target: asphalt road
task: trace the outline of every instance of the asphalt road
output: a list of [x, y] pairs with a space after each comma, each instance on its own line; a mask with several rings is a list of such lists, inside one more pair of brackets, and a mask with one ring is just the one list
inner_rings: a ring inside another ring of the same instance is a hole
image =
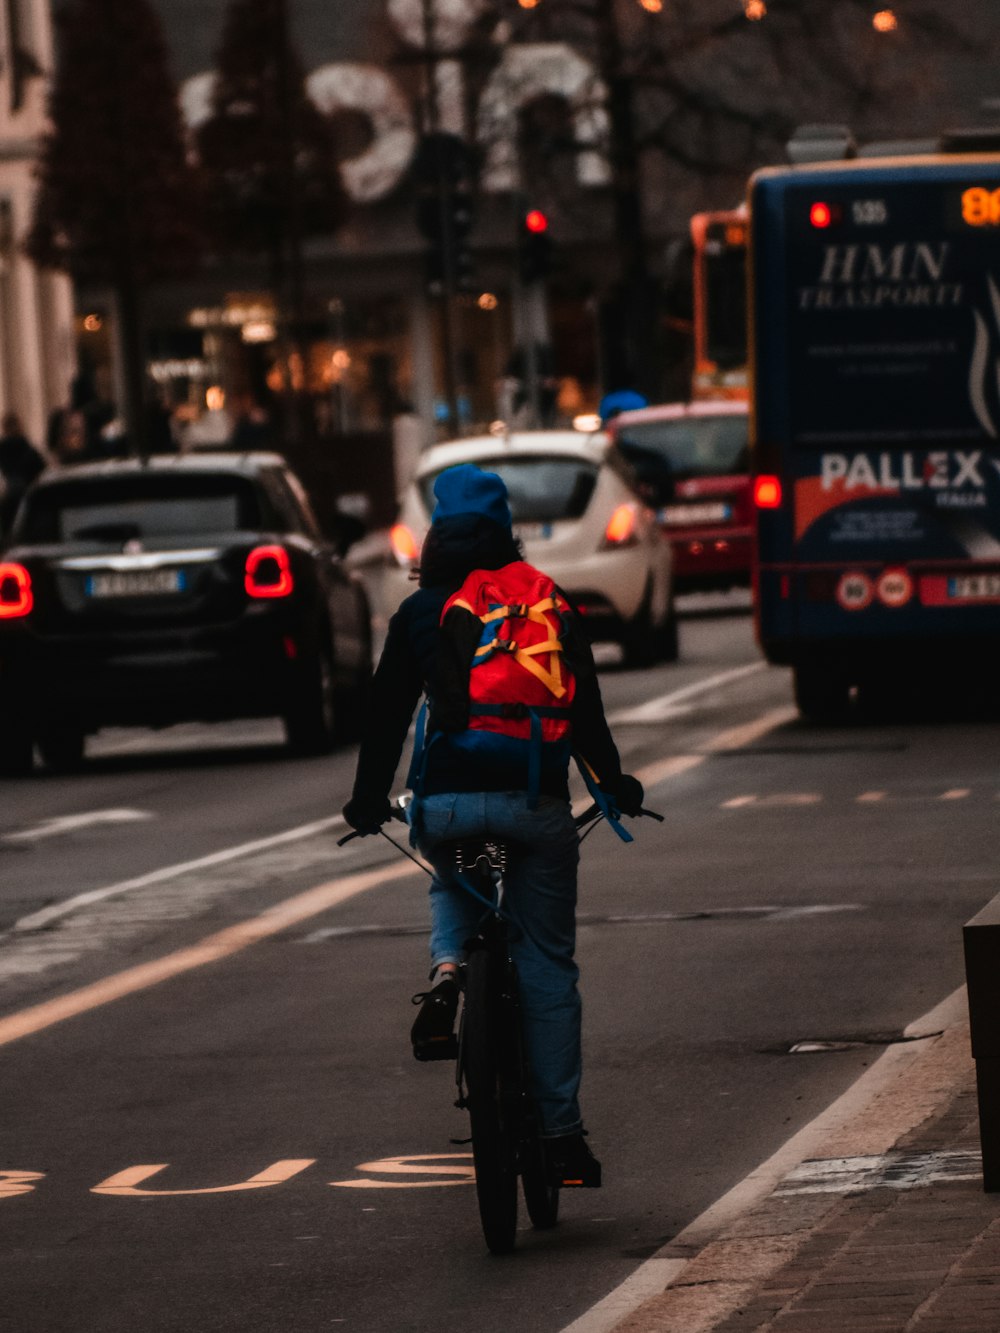
[[[464, 1129], [447, 1066], [418, 1066], [408, 1054], [409, 994], [423, 985], [427, 929], [422, 876], [376, 838], [337, 849], [337, 812], [351, 781], [351, 752], [309, 762], [285, 760], [269, 726], [104, 737], [82, 776], [3, 783], [0, 837], [0, 1236], [0, 1325], [13, 1333], [239, 1330], [303, 1333], [330, 1328], [426, 1333], [444, 1326], [559, 1333], [837, 1096], [900, 1030], [962, 982], [960, 925], [993, 894], [997, 722], [915, 719], [818, 731], [793, 719], [786, 673], [759, 668], [747, 615], [715, 614], [684, 619], [681, 664], [640, 674], [607, 668], [601, 683], [628, 768], [642, 773], [665, 825], [640, 825], [630, 848], [598, 828], [583, 848], [579, 946], [585, 1005], [585, 1113], [607, 1182], [601, 1192], [567, 1192], [555, 1232], [524, 1231], [514, 1257], [489, 1258], [478, 1231]], [[833, 1049], [790, 1054], [796, 1044], [833, 1043]]]

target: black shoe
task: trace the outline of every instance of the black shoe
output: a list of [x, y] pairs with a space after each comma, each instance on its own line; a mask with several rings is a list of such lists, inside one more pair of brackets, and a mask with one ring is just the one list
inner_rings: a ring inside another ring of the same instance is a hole
[[421, 1004], [420, 1011], [411, 1028], [411, 1040], [415, 1058], [422, 1061], [450, 1059], [457, 1057], [457, 1040], [454, 1034], [454, 1027], [459, 995], [458, 984], [450, 977], [445, 977], [428, 992], [415, 995], [412, 1002]]
[[596, 1188], [601, 1186], [602, 1181], [601, 1164], [593, 1155], [586, 1142], [585, 1133], [580, 1132], [544, 1139], [549, 1183], [564, 1188]]

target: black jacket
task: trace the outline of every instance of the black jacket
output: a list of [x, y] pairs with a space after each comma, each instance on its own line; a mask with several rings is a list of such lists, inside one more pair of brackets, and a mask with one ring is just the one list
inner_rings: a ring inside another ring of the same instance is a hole
[[[354, 787], [354, 799], [368, 808], [379, 805], [389, 795], [413, 716], [434, 675], [438, 658], [439, 626], [443, 606], [473, 568], [500, 568], [521, 555], [507, 533], [500, 539], [494, 524], [462, 517], [433, 527], [421, 559], [421, 587], [403, 602], [390, 621], [386, 642], [374, 679]], [[577, 683], [570, 715], [573, 749], [585, 758], [602, 783], [612, 782], [621, 775], [620, 759], [605, 718], [592, 652], [575, 615], [564, 639], [566, 659]], [[525, 790], [526, 774], [501, 767], [495, 760], [476, 759], [451, 749], [445, 736], [428, 750], [423, 792]], [[566, 772], [542, 773], [541, 792], [568, 800]]]

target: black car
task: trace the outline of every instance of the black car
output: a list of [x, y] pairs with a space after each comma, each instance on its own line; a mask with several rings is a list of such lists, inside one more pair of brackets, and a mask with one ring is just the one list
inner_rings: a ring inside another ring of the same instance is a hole
[[24, 498], [0, 564], [0, 768], [10, 775], [30, 771], [36, 744], [47, 767], [70, 767], [82, 759], [85, 736], [107, 725], [167, 726], [179, 722], [280, 715], [295, 753], [325, 752], [356, 725], [371, 667], [370, 616], [362, 585], [341, 566], [340, 553], [321, 533], [302, 487], [279, 455], [259, 453], [186, 456], [89, 464], [44, 474]]

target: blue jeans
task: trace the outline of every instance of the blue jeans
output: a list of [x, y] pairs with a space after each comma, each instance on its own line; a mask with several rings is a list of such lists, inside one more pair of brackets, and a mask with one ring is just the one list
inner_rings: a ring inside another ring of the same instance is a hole
[[581, 1070], [581, 1004], [577, 986], [579, 971], [574, 960], [576, 889], [579, 843], [570, 807], [564, 800], [542, 796], [531, 810], [524, 792], [443, 793], [421, 798], [414, 813], [417, 846], [436, 871], [430, 888], [432, 964], [463, 961], [465, 941], [472, 937], [486, 909], [454, 881], [454, 855], [445, 843], [486, 833], [506, 842], [509, 851], [505, 879], [506, 905], [517, 927], [512, 933], [511, 953], [518, 972], [527, 1052], [544, 1133], [549, 1136], [575, 1132], [582, 1128], [578, 1099]]

